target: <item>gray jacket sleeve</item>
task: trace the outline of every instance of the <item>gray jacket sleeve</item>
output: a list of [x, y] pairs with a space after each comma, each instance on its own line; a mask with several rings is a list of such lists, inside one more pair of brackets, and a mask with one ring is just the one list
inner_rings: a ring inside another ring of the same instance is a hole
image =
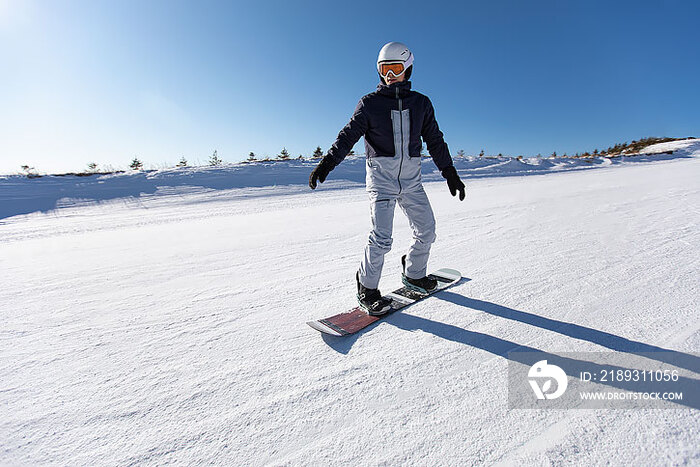
[[435, 118], [434, 109], [430, 99], [426, 97], [426, 108], [421, 135], [427, 146], [428, 151], [437, 167], [440, 171], [454, 164], [450, 155], [448, 147], [444, 140], [444, 136], [439, 127]]
[[368, 128], [368, 120], [364, 108], [364, 102], [361, 98], [348, 124], [340, 131], [336, 140], [328, 152], [327, 156], [333, 163], [335, 168], [347, 155], [360, 138], [364, 135]]

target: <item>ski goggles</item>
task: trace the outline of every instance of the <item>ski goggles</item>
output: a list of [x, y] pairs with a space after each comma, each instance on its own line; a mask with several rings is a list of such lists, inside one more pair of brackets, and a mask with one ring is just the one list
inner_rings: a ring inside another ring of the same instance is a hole
[[378, 65], [380, 75], [386, 78], [390, 72], [396, 77], [400, 76], [406, 69], [403, 62], [383, 62]]

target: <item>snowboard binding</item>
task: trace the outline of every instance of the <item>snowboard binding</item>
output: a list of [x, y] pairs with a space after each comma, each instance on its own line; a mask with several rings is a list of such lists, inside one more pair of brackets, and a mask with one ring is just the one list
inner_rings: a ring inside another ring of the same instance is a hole
[[375, 316], [379, 316], [385, 314], [391, 310], [391, 300], [383, 297], [382, 296], [378, 289], [370, 289], [363, 286], [359, 280], [359, 271], [356, 275], [356, 278], [358, 290], [357, 297], [360, 307], [370, 315]]
[[406, 255], [403, 255], [401, 259], [402, 266], [403, 270], [402, 275], [402, 282], [405, 286], [411, 290], [424, 294], [429, 294], [435, 290], [438, 285], [438, 281], [430, 276], [426, 276], [419, 279], [415, 279], [409, 278], [405, 275], [405, 271], [406, 265], [405, 266]]

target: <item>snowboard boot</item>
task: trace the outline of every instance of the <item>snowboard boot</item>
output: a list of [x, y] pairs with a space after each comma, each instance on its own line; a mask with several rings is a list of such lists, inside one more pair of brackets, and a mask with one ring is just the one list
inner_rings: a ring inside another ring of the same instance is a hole
[[391, 300], [382, 297], [378, 289], [370, 289], [363, 286], [359, 280], [359, 271], [356, 275], [356, 278], [358, 290], [357, 297], [359, 304], [369, 315], [376, 316], [382, 315], [391, 310]]
[[437, 280], [427, 276], [419, 279], [415, 279], [409, 278], [405, 275], [405, 265], [406, 255], [403, 255], [401, 259], [403, 270], [402, 277], [402, 281], [405, 286], [410, 289], [414, 291], [426, 294], [430, 293], [437, 288]]

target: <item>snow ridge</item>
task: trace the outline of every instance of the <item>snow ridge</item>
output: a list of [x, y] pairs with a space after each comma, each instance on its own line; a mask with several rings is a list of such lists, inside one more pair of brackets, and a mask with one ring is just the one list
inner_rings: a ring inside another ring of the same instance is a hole
[[[301, 160], [233, 164], [220, 167], [190, 167], [86, 177], [68, 176], [47, 176], [31, 179], [18, 175], [0, 177], [0, 219], [36, 212], [45, 212], [66, 207], [126, 200], [136, 200], [157, 196], [181, 196], [196, 193], [226, 192], [230, 195], [249, 196], [265, 196], [306, 192], [309, 174], [317, 162]], [[462, 157], [453, 159], [461, 178], [470, 179], [547, 174], [633, 164], [700, 157], [700, 138], [653, 145], [646, 148], [645, 153], [633, 156], [582, 158], [554, 158]], [[321, 189], [343, 189], [363, 186], [365, 182], [365, 159], [361, 156], [350, 156], [333, 171]], [[422, 165], [422, 177], [425, 182], [444, 180], [430, 158], [425, 158]]]

